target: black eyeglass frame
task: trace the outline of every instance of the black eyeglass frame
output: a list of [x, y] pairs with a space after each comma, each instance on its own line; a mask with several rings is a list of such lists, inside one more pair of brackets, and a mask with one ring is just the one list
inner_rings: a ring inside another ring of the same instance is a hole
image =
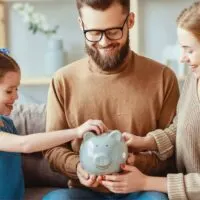
[[[83, 28], [83, 32], [86, 39], [87, 40], [90, 42], [98, 42], [102, 39], [103, 35], [103, 34], [110, 40], [120, 40], [123, 36], [123, 30], [129, 16], [129, 14], [128, 14], [124, 21], [123, 25], [120, 27], [115, 27], [104, 29], [105, 30], [99, 29], [84, 29], [84, 24], [81, 18]], [[110, 36], [107, 36], [106, 32], [114, 29], [117, 29], [121, 31], [121, 33], [122, 33], [120, 38], [115, 39], [111, 38], [108, 37]], [[92, 31], [98, 31], [102, 34], [101, 35], [99, 40], [89, 40], [86, 35], [88, 31], [89, 32], [90, 32]]]

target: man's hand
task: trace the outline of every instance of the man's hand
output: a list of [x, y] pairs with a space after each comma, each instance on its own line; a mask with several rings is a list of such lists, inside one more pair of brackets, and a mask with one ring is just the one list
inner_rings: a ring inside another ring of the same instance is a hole
[[101, 177], [100, 176], [96, 177], [95, 175], [89, 175], [82, 167], [80, 163], [77, 166], [77, 173], [79, 180], [81, 184], [87, 187], [98, 187], [101, 180]]
[[97, 134], [100, 134], [107, 131], [108, 129], [105, 125], [101, 120], [91, 120], [91, 119], [87, 121], [78, 127], [77, 130], [78, 138], [82, 138], [84, 134], [85, 133], [89, 131], [93, 131]]
[[136, 155], [132, 154], [134, 153], [129, 153], [128, 156], [126, 163], [129, 165], [134, 166], [135, 165]]

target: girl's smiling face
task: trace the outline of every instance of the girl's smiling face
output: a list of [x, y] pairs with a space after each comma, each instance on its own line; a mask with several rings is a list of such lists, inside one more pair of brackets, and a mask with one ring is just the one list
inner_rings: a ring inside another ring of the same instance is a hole
[[11, 112], [13, 108], [13, 105], [16, 99], [18, 99], [18, 88], [20, 83], [20, 79], [21, 77], [20, 72], [19, 72], [9, 71], [11, 72], [7, 72], [0, 80], [0, 115], [10, 115]]

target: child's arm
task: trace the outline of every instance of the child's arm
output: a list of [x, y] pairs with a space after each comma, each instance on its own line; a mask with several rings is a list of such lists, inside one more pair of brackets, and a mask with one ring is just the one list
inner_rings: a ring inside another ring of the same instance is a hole
[[102, 121], [98, 120], [89, 120], [77, 128], [72, 129], [62, 130], [58, 131], [48, 132], [48, 134], [44, 133], [39, 133], [22, 136], [20, 135], [16, 135], [4, 132], [0, 132], [0, 151], [13, 152], [15, 152], [30, 153], [44, 150], [60, 145], [76, 138], [82, 138], [85, 132], [89, 131], [93, 131], [99, 134], [107, 130], [106, 126], [104, 125]]

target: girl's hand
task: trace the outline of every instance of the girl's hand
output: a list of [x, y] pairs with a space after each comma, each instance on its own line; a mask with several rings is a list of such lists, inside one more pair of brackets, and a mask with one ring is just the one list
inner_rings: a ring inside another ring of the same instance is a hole
[[102, 179], [101, 184], [105, 186], [107, 188], [112, 192], [117, 193], [129, 193], [134, 192], [143, 191], [145, 187], [147, 176], [140, 172], [136, 167], [127, 165], [122, 165], [121, 168], [122, 168], [124, 172], [123, 174], [111, 175], [107, 175], [103, 176], [103, 181]]
[[84, 133], [89, 132], [87, 131], [92, 131], [96, 133], [97, 135], [107, 131], [108, 129], [105, 125], [101, 120], [91, 120], [91, 119], [87, 121], [77, 128], [78, 139], [79, 138], [83, 138]]

